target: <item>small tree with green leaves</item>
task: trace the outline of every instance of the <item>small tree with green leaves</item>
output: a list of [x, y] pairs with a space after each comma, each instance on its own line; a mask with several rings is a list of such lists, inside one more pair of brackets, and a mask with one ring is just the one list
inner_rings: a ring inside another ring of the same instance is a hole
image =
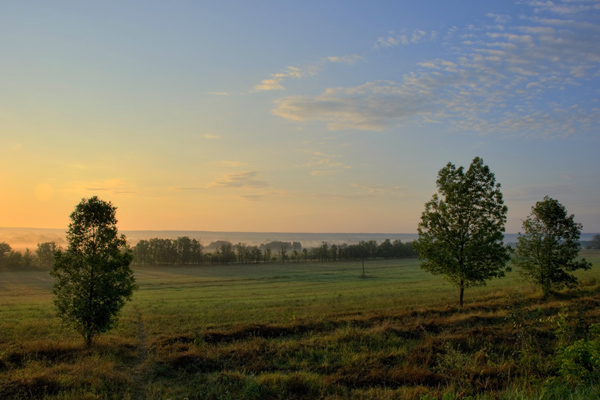
[[132, 254], [123, 235], [118, 235], [115, 216], [116, 208], [109, 202], [103, 201], [94, 196], [88, 199], [82, 199], [70, 216], [71, 220], [67, 234], [68, 248], [64, 251], [60, 250], [56, 252], [51, 274], [56, 280], [53, 291], [55, 298], [54, 302], [60, 317], [68, 324], [74, 327], [83, 337], [87, 346], [91, 345], [95, 336], [111, 329], [116, 321], [121, 310], [137, 288], [131, 267]]
[[579, 241], [582, 225], [574, 221], [574, 215], [567, 216], [566, 208], [556, 200], [546, 196], [543, 201], [539, 201], [532, 209], [531, 213], [523, 223], [524, 234], [519, 234], [515, 255], [512, 262], [521, 269], [521, 274], [536, 284], [541, 286], [545, 297], [549, 296], [553, 290], [565, 287], [574, 287], [577, 283], [577, 278], [569, 272], [581, 269], [586, 270], [591, 268], [591, 264], [584, 259], [577, 260], [580, 248]]
[[509, 268], [505, 266], [510, 257], [508, 248], [503, 242], [507, 211], [500, 189], [500, 184], [496, 183], [494, 175], [480, 157], [476, 157], [466, 172], [463, 167], [456, 168], [451, 162], [439, 171], [437, 182], [438, 191], [426, 205], [418, 229], [419, 238], [413, 244], [413, 248], [419, 252], [419, 258], [424, 260], [420, 267], [436, 275], [440, 274], [460, 289], [459, 302], [463, 307], [464, 290], [468, 287], [485, 285], [486, 281], [494, 277], [502, 277]]

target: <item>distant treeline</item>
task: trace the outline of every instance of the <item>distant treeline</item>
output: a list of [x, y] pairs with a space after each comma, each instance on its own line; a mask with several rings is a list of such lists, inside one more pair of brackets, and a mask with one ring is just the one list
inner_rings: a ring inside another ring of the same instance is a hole
[[[134, 256], [133, 265], [165, 265], [169, 266], [182, 265], [220, 264], [239, 263], [244, 264], [278, 262], [348, 261], [378, 259], [417, 258], [418, 254], [412, 247], [412, 242], [404, 243], [398, 240], [387, 239], [378, 244], [375, 240], [362, 241], [357, 244], [343, 244], [339, 245], [322, 242], [320, 246], [311, 248], [303, 248], [300, 242], [290, 242], [274, 241], [256, 246], [251, 246], [240, 243], [234, 245], [230, 242], [220, 240], [203, 247], [198, 240], [186, 236], [175, 239], [164, 239], [156, 238], [139, 241], [132, 249]], [[8, 243], [0, 242], [0, 269], [15, 268], [51, 268], [55, 252], [62, 247], [53, 242], [38, 243], [35, 253], [27, 249], [23, 252], [13, 250]], [[581, 241], [582, 247], [590, 249], [600, 249], [600, 235], [596, 234], [591, 241]]]
[[38, 267], [50, 269], [52, 265], [54, 257], [54, 253], [60, 248], [53, 242], [47, 242], [38, 244], [35, 252], [31, 252], [28, 248], [23, 252], [13, 250], [9, 244], [4, 242], [0, 242], [0, 269], [11, 268], [34, 268]]
[[257, 246], [246, 245], [242, 243], [234, 244], [227, 241], [219, 241], [213, 242], [204, 248], [198, 240], [185, 236], [174, 239], [153, 238], [148, 240], [141, 240], [133, 247], [134, 265], [166, 265], [171, 266], [182, 265], [223, 264], [236, 263], [247, 264], [272, 262], [345, 261], [384, 258], [411, 258], [419, 256], [409, 243], [403, 243], [399, 240], [391, 241], [387, 239], [378, 244], [375, 240], [362, 241], [357, 244], [330, 244], [324, 241], [319, 247], [303, 248], [300, 242], [289, 242], [275, 241]]
[[[203, 248], [198, 240], [185, 236], [174, 239], [153, 238], [148, 240], [141, 240], [131, 248], [134, 256], [133, 265], [156, 265], [175, 266], [213, 264], [228, 264], [232, 263], [249, 264], [276, 262], [352, 261], [360, 260], [412, 258], [419, 256], [410, 243], [403, 243], [399, 240], [385, 240], [380, 243], [374, 240], [362, 241], [357, 244], [330, 244], [323, 241], [319, 247], [303, 248], [300, 242], [292, 242], [274, 241], [256, 246], [246, 245], [242, 243], [234, 244], [227, 241], [216, 241]], [[60, 247], [54, 241], [38, 244], [35, 253], [28, 249], [24, 252], [14, 251], [8, 243], [0, 242], [0, 268], [51, 268], [55, 253]]]

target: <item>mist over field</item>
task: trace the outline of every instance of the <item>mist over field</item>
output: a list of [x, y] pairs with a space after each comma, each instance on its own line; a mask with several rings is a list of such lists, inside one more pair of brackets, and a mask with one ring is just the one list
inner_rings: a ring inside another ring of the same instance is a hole
[[[211, 243], [220, 240], [228, 241], [234, 244], [241, 243], [252, 246], [267, 243], [274, 241], [300, 242], [304, 248], [317, 247], [324, 241], [330, 244], [355, 244], [361, 241], [375, 240], [380, 242], [386, 239], [408, 242], [417, 238], [417, 234], [367, 233], [305, 233], [283, 232], [227, 232], [159, 230], [143, 231], [135, 231], [120, 230], [119, 232], [126, 235], [129, 244], [133, 246], [139, 241], [153, 238], [172, 239], [185, 236], [197, 240], [205, 247]], [[53, 241], [60, 245], [65, 245], [65, 229], [7, 228], [0, 227], [0, 242], [9, 243], [13, 249], [21, 251], [27, 248], [34, 250], [38, 243]]]
[[[282, 232], [221, 232], [182, 230], [120, 230], [119, 232], [127, 237], [128, 242], [132, 247], [141, 240], [147, 240], [152, 238], [171, 239], [184, 236], [198, 240], [204, 248], [211, 243], [219, 240], [228, 241], [234, 244], [241, 243], [251, 246], [256, 246], [274, 241], [295, 242], [300, 242], [304, 248], [318, 247], [323, 241], [329, 244], [356, 244], [362, 241], [374, 240], [379, 243], [387, 239], [393, 240], [400, 240], [404, 243], [412, 241], [418, 238], [418, 234], [404, 233], [312, 233]], [[65, 236], [66, 229], [20, 228], [0, 227], [0, 242], [7, 242], [14, 250], [23, 251], [27, 248], [33, 251], [41, 243], [53, 241], [57, 244], [64, 247], [66, 243]], [[504, 238], [504, 243], [516, 243], [518, 233], [507, 233]], [[580, 241], [584, 242], [589, 241], [595, 233], [581, 233]]]

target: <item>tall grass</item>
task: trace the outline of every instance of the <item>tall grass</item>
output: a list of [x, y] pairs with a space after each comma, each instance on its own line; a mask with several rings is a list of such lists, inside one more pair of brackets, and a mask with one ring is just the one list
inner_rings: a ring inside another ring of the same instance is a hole
[[553, 356], [556, 339], [550, 319], [566, 307], [578, 314], [584, 326], [600, 320], [599, 253], [585, 254], [596, 268], [578, 273], [581, 283], [577, 289], [560, 293], [554, 298], [544, 302], [540, 291], [528, 284], [515, 272], [482, 288], [467, 289], [464, 308], [458, 309], [458, 290], [443, 280], [421, 271], [416, 260], [367, 262], [365, 279], [360, 279], [361, 263], [300, 263], [136, 269], [136, 279], [141, 288], [124, 310], [119, 323], [114, 330], [100, 337], [96, 346], [88, 350], [79, 336], [61, 326], [53, 311], [50, 276], [45, 271], [0, 271], [0, 398], [50, 398], [54, 399], [105, 398], [133, 399], [322, 398], [443, 398], [558, 398], [568, 392], [572, 399], [598, 395], [598, 386], [591, 382], [575, 387], [562, 384], [543, 385], [548, 377], [558, 375]]

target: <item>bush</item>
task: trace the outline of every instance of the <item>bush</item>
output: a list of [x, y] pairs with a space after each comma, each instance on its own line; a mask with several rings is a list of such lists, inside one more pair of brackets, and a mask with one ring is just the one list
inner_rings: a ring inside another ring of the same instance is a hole
[[589, 328], [587, 334], [579, 324], [571, 325], [568, 318], [567, 310], [565, 308], [559, 315], [555, 332], [558, 340], [555, 359], [561, 379], [571, 384], [587, 383], [599, 381], [600, 376], [600, 324], [592, 324]]

